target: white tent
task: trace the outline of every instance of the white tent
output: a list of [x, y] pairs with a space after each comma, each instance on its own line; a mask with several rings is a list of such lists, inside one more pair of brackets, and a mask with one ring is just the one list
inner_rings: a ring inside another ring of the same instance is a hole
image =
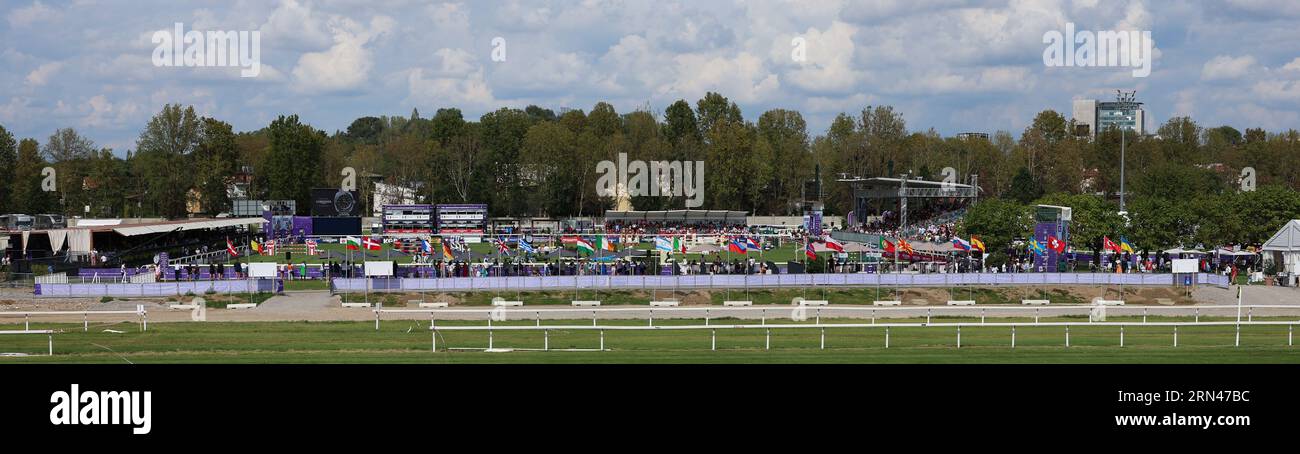
[[1273, 259], [1282, 265], [1283, 271], [1289, 273], [1300, 273], [1300, 220], [1291, 220], [1269, 239], [1264, 244], [1262, 248], [1264, 252], [1272, 252]]

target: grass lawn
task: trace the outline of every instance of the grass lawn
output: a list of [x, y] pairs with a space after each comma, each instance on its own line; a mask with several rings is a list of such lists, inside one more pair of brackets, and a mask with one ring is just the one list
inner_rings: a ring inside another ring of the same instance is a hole
[[[1124, 347], [1118, 347], [1118, 327], [1072, 327], [1070, 348], [1064, 347], [1064, 330], [1059, 327], [1022, 327], [1017, 330], [1017, 347], [1010, 348], [1010, 330], [998, 327], [969, 327], [962, 329], [962, 348], [956, 348], [955, 329], [944, 327], [892, 328], [889, 349], [884, 348], [883, 329], [833, 328], [827, 330], [827, 350], [820, 349], [818, 329], [775, 330], [772, 334], [773, 350], [764, 350], [764, 330], [756, 329], [717, 331], [717, 351], [710, 351], [710, 331], [613, 331], [605, 333], [606, 352], [528, 352], [488, 353], [442, 349], [487, 347], [487, 332], [440, 331], [439, 353], [430, 352], [432, 336], [427, 321], [389, 320], [376, 332], [373, 322], [152, 322], [144, 333], [136, 323], [97, 324], [84, 334], [80, 324], [33, 324], [32, 329], [66, 329], [54, 339], [55, 356], [0, 357], [0, 364], [37, 362], [132, 363], [1300, 363], [1300, 348], [1287, 346], [1287, 326], [1249, 326], [1242, 329], [1242, 348], [1234, 347], [1232, 326], [1183, 327], [1179, 333], [1179, 347], [1172, 347], [1172, 331], [1165, 327], [1128, 327]], [[550, 348], [595, 348], [600, 344], [598, 332], [557, 329], [550, 332]], [[42, 335], [8, 335], [0, 340], [0, 352], [46, 353], [47, 337]], [[494, 332], [495, 348], [541, 348], [542, 332]], [[586, 320], [549, 321], [553, 325], [590, 323]], [[655, 323], [701, 323], [697, 320], [674, 320]], [[605, 321], [609, 323], [640, 324], [646, 321]], [[477, 323], [443, 321], [440, 326]], [[126, 331], [120, 334], [102, 332], [107, 328]], [[21, 325], [9, 324], [0, 329], [21, 329]], [[533, 323], [525, 320], [500, 323]]]

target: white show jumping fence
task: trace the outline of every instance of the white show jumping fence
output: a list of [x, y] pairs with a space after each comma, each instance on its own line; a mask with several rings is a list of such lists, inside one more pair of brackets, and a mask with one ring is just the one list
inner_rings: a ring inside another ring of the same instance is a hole
[[[985, 306], [910, 307], [863, 307], [833, 306], [812, 308], [804, 306], [782, 307], [745, 307], [723, 308], [710, 307], [570, 309], [566, 308], [525, 310], [509, 310], [503, 307], [488, 309], [376, 309], [375, 327], [378, 331], [382, 314], [428, 313], [432, 335], [432, 351], [437, 351], [438, 331], [486, 331], [488, 335], [488, 350], [494, 350], [494, 331], [543, 331], [543, 351], [549, 351], [549, 335], [552, 330], [599, 331], [599, 351], [604, 351], [604, 331], [711, 330], [711, 350], [716, 350], [716, 329], [762, 329], [766, 331], [765, 349], [771, 349], [771, 329], [818, 329], [820, 333], [820, 348], [825, 349], [826, 328], [845, 329], [885, 329], [885, 348], [889, 348], [890, 328], [956, 328], [956, 347], [961, 348], [961, 328], [966, 327], [1009, 327], [1011, 331], [1011, 347], [1015, 348], [1016, 327], [1065, 327], [1065, 347], [1070, 347], [1070, 328], [1081, 326], [1107, 326], [1120, 328], [1119, 346], [1124, 346], [1125, 328], [1134, 326], [1173, 327], [1173, 346], [1178, 346], [1178, 328], [1190, 326], [1236, 326], [1234, 346], [1240, 346], [1241, 326], [1288, 326], [1288, 346], [1293, 346], [1294, 324], [1300, 324], [1300, 316], [1295, 320], [1254, 321], [1253, 317], [1255, 309], [1300, 313], [1300, 306], [1274, 305], [1240, 305], [1109, 307], [1105, 309], [1112, 316], [1142, 316], [1142, 322], [1110, 322], [1094, 320], [1095, 305], [1081, 305], [1029, 307]], [[662, 313], [703, 313], [704, 324], [700, 325], [654, 325], [655, 311]], [[486, 314], [487, 325], [437, 326], [437, 314]], [[599, 313], [630, 315], [646, 314], [647, 325], [599, 325]], [[562, 314], [591, 314], [592, 325], [542, 325], [543, 312], [550, 319], [573, 319]], [[1034, 322], [986, 322], [990, 310], [1001, 312], [1024, 312], [1023, 317], [1033, 316]], [[737, 317], [738, 313], [742, 315], [757, 313], [760, 324], [712, 324], [713, 317]], [[840, 313], [839, 317], [860, 318], [867, 313], [871, 323], [821, 323], [822, 311]], [[925, 310], [926, 321], [922, 323], [877, 323], [877, 317], [908, 316]], [[781, 319], [813, 319], [814, 323], [767, 324], [769, 311], [792, 314]], [[503, 321], [510, 318], [507, 314], [526, 315], [531, 312], [535, 325], [493, 325], [493, 321]], [[1207, 316], [1214, 312], [1236, 313], [1237, 321], [1199, 321], [1203, 310]], [[976, 311], [980, 316], [980, 322], [932, 322], [932, 317], [963, 317]], [[1042, 312], [1049, 312], [1048, 316], [1089, 316], [1089, 321], [1041, 322]], [[1148, 321], [1148, 315], [1177, 316], [1179, 311], [1195, 319], [1189, 322]], [[858, 312], [858, 317], [842, 314]]]

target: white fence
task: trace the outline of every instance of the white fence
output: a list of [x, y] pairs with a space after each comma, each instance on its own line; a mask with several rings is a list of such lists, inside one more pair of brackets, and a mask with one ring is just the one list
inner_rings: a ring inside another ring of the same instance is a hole
[[[709, 330], [711, 334], [710, 350], [716, 350], [716, 330], [761, 329], [766, 331], [765, 349], [771, 349], [771, 330], [816, 329], [820, 331], [821, 349], [826, 347], [826, 329], [883, 329], [888, 349], [891, 328], [952, 328], [956, 330], [956, 347], [961, 348], [961, 331], [963, 327], [1010, 327], [1010, 346], [1014, 348], [1017, 327], [1064, 327], [1064, 346], [1070, 346], [1070, 328], [1081, 326], [1119, 327], [1119, 346], [1124, 346], [1125, 328], [1136, 326], [1172, 328], [1173, 347], [1178, 345], [1178, 328], [1192, 326], [1236, 326], [1234, 346], [1240, 346], [1240, 326], [1288, 326], [1287, 344], [1292, 347], [1294, 326], [1300, 323], [1300, 306], [1274, 305], [1142, 306], [1116, 306], [1103, 308], [1109, 317], [1142, 317], [1141, 321], [1104, 321], [1094, 316], [1097, 305], [1078, 305], [1030, 307], [995, 305], [977, 306], [911, 307], [796, 306], [762, 307], [609, 308], [597, 309], [510, 309], [503, 307], [487, 309], [375, 309], [375, 328], [379, 330], [382, 314], [428, 314], [432, 333], [432, 350], [437, 351], [438, 331], [484, 331], [488, 333], [488, 350], [495, 349], [494, 336], [495, 331], [542, 331], [544, 347], [518, 350], [549, 350], [550, 331], [599, 331], [600, 348], [589, 350], [604, 351], [604, 331], [654, 331]], [[550, 320], [571, 320], [591, 316], [592, 325], [567, 325], [543, 324], [543, 313]], [[601, 325], [600, 314], [607, 314], [606, 320], [645, 319], [646, 325]], [[655, 324], [655, 313], [662, 319], [703, 319], [703, 324]], [[437, 325], [440, 313], [444, 320], [483, 320], [487, 325]], [[758, 318], [758, 323], [713, 324], [714, 318]], [[931, 322], [934, 317], [977, 317], [979, 322]], [[869, 320], [861, 323], [822, 323], [822, 316]], [[1087, 315], [1088, 321], [1041, 321], [1041, 317], [1062, 317]], [[1033, 318], [1032, 322], [988, 322], [989, 313], [1001, 318]], [[1148, 321], [1151, 316], [1173, 316], [1192, 317], [1193, 321]], [[883, 318], [917, 318], [926, 316], [926, 322], [879, 322]], [[1272, 317], [1296, 317], [1292, 320], [1254, 320], [1256, 310]], [[533, 325], [500, 325], [493, 322], [534, 319]], [[1201, 321], [1202, 316], [1235, 316], [1237, 320], [1219, 321]], [[769, 317], [774, 320], [787, 319], [796, 322], [812, 320], [812, 323], [768, 323]]]
[[101, 316], [110, 315], [135, 315], [139, 322], [141, 327], [141, 331], [147, 331], [147, 312], [142, 305], [137, 305], [136, 310], [124, 311], [103, 311], [99, 310], [91, 311], [0, 311], [0, 321], [7, 317], [23, 317], [24, 321], [24, 330], [30, 331], [31, 318], [34, 316], [38, 317], [47, 316], [60, 316], [79, 315], [83, 316], [83, 331], [88, 333], [89, 319], [93, 316], [97, 318]]

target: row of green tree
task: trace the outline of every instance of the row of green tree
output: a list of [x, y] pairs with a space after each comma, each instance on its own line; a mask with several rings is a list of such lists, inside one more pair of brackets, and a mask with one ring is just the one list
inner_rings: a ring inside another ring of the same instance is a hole
[[1054, 193], [1027, 204], [1009, 198], [998, 198], [980, 201], [968, 211], [958, 232], [966, 238], [975, 235], [983, 241], [990, 253], [1002, 253], [1016, 240], [1032, 237], [1034, 205], [1040, 204], [1072, 207], [1072, 219], [1069, 225], [1071, 247], [1078, 251], [1101, 251], [1104, 236], [1117, 242], [1125, 237], [1140, 251], [1155, 252], [1178, 246], [1211, 248], [1232, 245], [1257, 246], [1268, 240], [1281, 226], [1300, 215], [1300, 192], [1273, 183], [1248, 192], [1203, 193], [1189, 197], [1138, 196], [1126, 202], [1127, 215], [1121, 215], [1115, 202], [1094, 195]]
[[[259, 131], [237, 132], [220, 119], [199, 117], [189, 106], [167, 105], [146, 124], [134, 147], [122, 156], [100, 147], [71, 128], [59, 129], [42, 144], [29, 137], [18, 141], [0, 126], [0, 206], [0, 212], [59, 212], [71, 215], [181, 217], [192, 211], [210, 215], [230, 210], [228, 187], [240, 182], [251, 199], [293, 199], [306, 210], [311, 187], [338, 187], [343, 167], [357, 169], [362, 192], [372, 180], [414, 188], [424, 203], [488, 203], [494, 216], [598, 215], [614, 203], [596, 193], [596, 163], [626, 153], [632, 160], [705, 161], [705, 208], [743, 210], [762, 215], [797, 214], [807, 194], [804, 185], [821, 166], [827, 214], [842, 214], [853, 208], [851, 188], [834, 180], [841, 176], [912, 176], [934, 180], [948, 166], [964, 179], [976, 174], [985, 200], [1003, 198], [1025, 205], [1048, 194], [1087, 195], [1105, 204], [1119, 193], [1120, 143], [1125, 142], [1127, 190], [1134, 213], [1143, 202], [1163, 201], [1188, 211], [1202, 200], [1233, 196], [1241, 168], [1255, 167], [1259, 186], [1300, 189], [1300, 134], [1293, 130], [1270, 134], [1260, 129], [1204, 128], [1187, 117], [1172, 118], [1153, 135], [1138, 137], [1111, 129], [1092, 137], [1074, 136], [1074, 124], [1052, 110], [1040, 112], [1018, 138], [1002, 130], [986, 138], [941, 137], [935, 130], [909, 131], [901, 113], [888, 106], [869, 106], [855, 114], [838, 114], [823, 135], [810, 136], [804, 117], [797, 111], [776, 108], [747, 121], [736, 104], [720, 94], [709, 93], [693, 104], [680, 99], [659, 113], [646, 108], [620, 113], [603, 101], [589, 110], [552, 110], [536, 106], [503, 108], [468, 121], [457, 108], [442, 108], [426, 119], [415, 110], [408, 116], [366, 116], [331, 134], [301, 122], [297, 116], [281, 116]], [[632, 204], [638, 209], [682, 208], [682, 198], [636, 197]], [[40, 192], [41, 170], [47, 165], [57, 169], [58, 192]]]

